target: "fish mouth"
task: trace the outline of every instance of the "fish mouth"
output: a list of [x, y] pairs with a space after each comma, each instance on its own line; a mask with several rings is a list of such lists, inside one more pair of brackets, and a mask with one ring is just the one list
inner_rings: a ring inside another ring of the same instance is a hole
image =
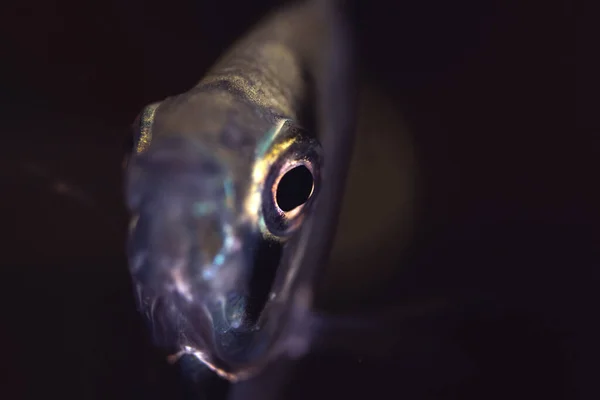
[[[138, 296], [138, 305], [150, 324], [155, 343], [169, 354], [172, 361], [184, 354], [191, 354], [226, 379], [233, 381], [249, 377], [264, 364], [274, 352], [285, 325], [285, 314], [279, 302], [280, 293], [275, 284], [286, 269], [282, 263], [282, 245], [265, 242], [258, 245], [250, 259], [242, 249], [228, 257], [227, 263], [220, 265], [217, 271], [208, 275], [202, 273], [216, 266], [210, 265], [196, 270], [196, 274], [185, 273], [181, 262], [172, 264], [167, 268], [149, 260], [132, 274]], [[187, 259], [188, 266], [193, 257]]]

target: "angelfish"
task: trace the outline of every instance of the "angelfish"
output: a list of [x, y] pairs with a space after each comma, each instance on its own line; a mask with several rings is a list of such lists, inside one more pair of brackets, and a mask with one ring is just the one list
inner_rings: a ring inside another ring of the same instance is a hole
[[187, 92], [149, 105], [141, 112], [135, 125], [133, 150], [126, 163], [126, 198], [131, 217], [128, 244], [128, 257], [139, 309], [148, 319], [156, 344], [169, 352], [171, 361], [189, 353], [225, 379], [236, 381], [252, 377], [277, 356], [301, 356], [311, 347], [310, 316], [315, 283], [325, 264], [334, 234], [353, 142], [355, 97], [351, 33], [344, 12], [332, 1], [309, 1], [284, 7], [268, 16], [224, 54], [194, 88]]

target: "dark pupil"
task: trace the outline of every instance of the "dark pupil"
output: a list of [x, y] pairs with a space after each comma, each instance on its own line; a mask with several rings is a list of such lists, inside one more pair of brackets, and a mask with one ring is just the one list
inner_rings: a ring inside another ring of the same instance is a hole
[[313, 178], [311, 173], [307, 167], [303, 166], [298, 166], [288, 171], [281, 179], [277, 188], [276, 195], [276, 201], [279, 208], [285, 212], [290, 211], [306, 202], [310, 196], [313, 185]]

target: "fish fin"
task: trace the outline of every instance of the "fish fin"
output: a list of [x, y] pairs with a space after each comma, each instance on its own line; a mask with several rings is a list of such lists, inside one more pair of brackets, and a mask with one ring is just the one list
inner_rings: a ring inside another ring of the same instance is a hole
[[420, 337], [421, 333], [430, 332], [433, 326], [447, 326], [452, 308], [450, 303], [441, 299], [434, 299], [416, 303], [399, 305], [368, 313], [348, 314], [330, 314], [323, 312], [316, 312], [310, 315], [311, 335], [311, 351], [341, 351], [345, 353], [353, 353], [360, 357], [388, 357], [395, 352], [400, 351], [413, 343], [416, 338]]

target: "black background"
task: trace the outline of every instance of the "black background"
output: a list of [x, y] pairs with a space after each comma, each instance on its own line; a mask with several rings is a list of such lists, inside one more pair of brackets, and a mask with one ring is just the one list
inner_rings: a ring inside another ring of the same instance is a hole
[[[300, 363], [286, 398], [326, 397], [355, 398], [573, 398], [589, 394], [594, 376], [598, 271], [597, 143], [574, 119], [575, 89], [572, 6], [555, 1], [539, 3], [462, 0], [455, 2], [428, 0], [416, 2], [356, 2], [353, 8], [363, 72], [373, 78], [407, 116], [423, 171], [423, 235], [413, 249], [410, 266], [392, 293], [442, 293], [468, 305], [429, 323], [423, 321], [399, 335], [397, 352], [381, 362], [359, 362], [344, 353], [319, 354]], [[221, 2], [174, 0], [80, 2], [61, 0], [14, 2], [2, 5], [2, 143], [0, 150], [3, 201], [2, 286], [3, 376], [10, 399], [54, 397], [86, 399], [125, 398], [178, 398], [178, 383], [150, 346], [133, 305], [123, 253], [125, 214], [121, 202], [121, 158], [129, 124], [144, 104], [189, 89], [223, 50], [271, 7], [275, 2]], [[356, 347], [368, 347], [370, 342], [358, 342]]]

